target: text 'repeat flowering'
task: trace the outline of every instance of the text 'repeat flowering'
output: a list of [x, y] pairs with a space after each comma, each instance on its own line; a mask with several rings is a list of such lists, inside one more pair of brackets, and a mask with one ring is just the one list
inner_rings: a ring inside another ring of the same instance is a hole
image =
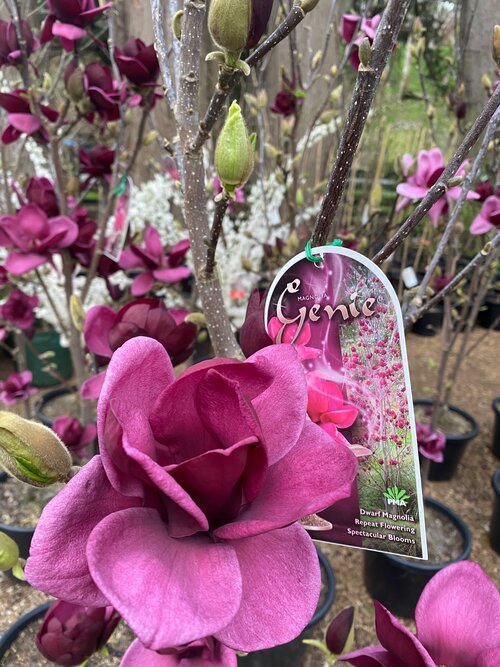
[[36, 530], [25, 574], [32, 585], [69, 602], [91, 606], [113, 606], [126, 620], [144, 647], [157, 652], [211, 637], [231, 648], [248, 652], [288, 642], [301, 632], [314, 613], [320, 590], [320, 572], [315, 546], [298, 521], [348, 496], [357, 471], [356, 457], [344, 446], [334, 441], [306, 417], [307, 391], [303, 369], [292, 346], [278, 345], [266, 348], [244, 362], [217, 358], [194, 366], [174, 381], [173, 367], [162, 345], [153, 339], [140, 337], [127, 341], [112, 357], [98, 405], [99, 455], [94, 457], [46, 507]]
[[415, 611], [416, 636], [408, 630], [382, 605], [375, 600], [376, 630], [380, 644], [366, 647], [341, 656], [340, 659], [358, 667], [497, 667], [500, 663], [500, 593], [495, 585], [476, 563], [464, 561], [446, 567], [433, 577], [423, 590]]

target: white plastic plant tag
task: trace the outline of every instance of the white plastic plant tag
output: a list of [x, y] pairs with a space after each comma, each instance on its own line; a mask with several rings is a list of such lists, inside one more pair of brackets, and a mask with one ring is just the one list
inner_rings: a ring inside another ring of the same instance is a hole
[[322, 257], [322, 262], [314, 263], [302, 252], [284, 266], [270, 288], [266, 304], [266, 328], [275, 343], [287, 342], [295, 345], [303, 364], [308, 386], [308, 416], [328, 433], [353, 451], [358, 458], [359, 471], [348, 498], [321, 512], [319, 516], [332, 525], [331, 529], [321, 530], [321, 521], [312, 536], [317, 540], [423, 559], [427, 559], [427, 549], [417, 442], [402, 315], [395, 291], [382, 271], [363, 255], [341, 247], [323, 246], [313, 250], [313, 257]]
[[112, 260], [118, 262], [126, 241], [129, 224], [129, 210], [131, 186], [131, 180], [125, 176], [123, 176], [116, 190], [116, 201], [114, 214], [108, 222], [106, 236], [106, 243], [103, 254]]

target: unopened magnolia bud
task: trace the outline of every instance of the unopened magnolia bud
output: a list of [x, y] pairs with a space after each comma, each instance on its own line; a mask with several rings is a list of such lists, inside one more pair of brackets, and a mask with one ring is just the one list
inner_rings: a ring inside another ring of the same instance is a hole
[[253, 271], [253, 266], [251, 261], [249, 257], [245, 256], [241, 257], [241, 264], [244, 271], [251, 272]]
[[230, 196], [234, 196], [234, 189], [244, 185], [252, 172], [254, 165], [255, 141], [254, 137], [249, 137], [240, 107], [234, 100], [229, 110], [227, 118], [218, 139], [215, 151], [215, 166], [218, 176], [226, 191]]
[[85, 93], [83, 78], [83, 72], [78, 66], [69, 77], [66, 83], [66, 87], [68, 94], [70, 98], [73, 102], [79, 102], [84, 97]]
[[337, 66], [335, 65], [333, 65], [330, 69], [330, 76], [333, 78], [337, 76], [338, 70]]
[[152, 130], [146, 134], [143, 140], [143, 145], [146, 146], [150, 146], [158, 137], [159, 136], [158, 131], [154, 130]]
[[425, 30], [421, 19], [417, 16], [414, 21], [413, 28], [414, 31], [416, 35], [423, 33]]
[[301, 9], [307, 14], [311, 11], [318, 5], [319, 1], [320, 0], [303, 0], [300, 4]]
[[185, 322], [194, 324], [201, 327], [206, 326], [206, 319], [205, 315], [201, 312], [193, 312], [186, 316]]
[[415, 49], [415, 52], [417, 57], [424, 54], [425, 50], [426, 42], [424, 37], [422, 37], [418, 39]]
[[315, 70], [321, 61], [322, 57], [322, 52], [323, 51], [319, 50], [314, 55], [311, 61], [311, 66], [312, 70]]
[[19, 550], [18, 546], [14, 540], [4, 533], [0, 531], [0, 571], [4, 572], [10, 570], [18, 563], [19, 557]]
[[172, 29], [174, 34], [176, 38], [180, 41], [182, 36], [182, 19], [184, 12], [182, 10], [177, 11], [172, 20]]
[[72, 294], [70, 300], [70, 312], [73, 323], [78, 332], [82, 332], [84, 327], [85, 319], [85, 312], [81, 298], [79, 296]]
[[500, 25], [495, 25], [493, 30], [492, 47], [492, 53], [493, 59], [498, 67], [500, 68]]
[[371, 43], [368, 37], [365, 37], [359, 46], [358, 55], [360, 60], [360, 64], [359, 68], [361, 71], [365, 70], [370, 69], [371, 63]]
[[208, 26], [211, 37], [217, 46], [237, 58], [246, 45], [250, 31], [252, 14], [252, 4], [251, 0], [211, 0], [208, 16]]
[[320, 115], [320, 122], [326, 125], [330, 124], [334, 119], [336, 114], [334, 110], [327, 110]]
[[427, 109], [427, 117], [431, 120], [435, 118], [435, 108], [431, 105], [429, 105]]
[[296, 194], [296, 204], [299, 208], [304, 206], [304, 196], [302, 188], [298, 188]]
[[12, 412], [0, 412], [0, 464], [10, 474], [20, 480], [33, 486], [47, 486], [57, 482], [66, 482], [69, 478], [71, 472], [72, 462], [70, 454], [62, 442], [52, 430], [45, 426], [22, 418]]

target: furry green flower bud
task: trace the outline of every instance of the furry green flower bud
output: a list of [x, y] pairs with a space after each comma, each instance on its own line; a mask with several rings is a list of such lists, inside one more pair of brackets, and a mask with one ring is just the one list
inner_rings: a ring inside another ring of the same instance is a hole
[[225, 52], [237, 60], [241, 51], [245, 48], [250, 32], [252, 17], [252, 4], [251, 0], [211, 0], [208, 16], [208, 27], [212, 38], [216, 45]]
[[229, 110], [227, 119], [218, 139], [215, 152], [215, 167], [219, 178], [229, 196], [234, 196], [234, 188], [243, 186], [251, 175], [254, 165], [255, 141], [255, 135], [249, 137], [241, 109], [237, 102], [233, 101]]
[[52, 430], [43, 425], [22, 418], [10, 412], [0, 412], [0, 465], [4, 467], [8, 473], [20, 480], [33, 486], [43, 487], [58, 482], [67, 482], [71, 474], [72, 462], [70, 454], [62, 442]]
[[0, 532], [0, 571], [7, 571], [15, 567], [19, 560], [19, 550], [17, 544], [9, 536], [2, 532]]

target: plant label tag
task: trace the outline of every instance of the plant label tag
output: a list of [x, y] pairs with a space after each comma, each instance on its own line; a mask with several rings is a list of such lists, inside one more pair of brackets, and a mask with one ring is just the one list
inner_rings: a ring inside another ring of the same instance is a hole
[[131, 179], [124, 179], [123, 184], [118, 187], [120, 191], [117, 196], [114, 215], [109, 220], [107, 228], [107, 238], [103, 254], [112, 260], [118, 262], [126, 241], [129, 224], [129, 209], [131, 186]]
[[295, 345], [305, 371], [308, 388], [308, 417], [340, 443], [349, 448], [358, 459], [359, 471], [348, 498], [337, 503], [312, 518], [310, 527], [316, 540], [423, 559], [428, 559], [417, 441], [401, 309], [395, 292], [388, 279], [378, 267], [359, 253], [341, 247], [323, 246], [313, 250], [313, 258], [320, 257], [321, 262], [312, 262], [303, 252], [290, 260], [277, 275], [269, 291], [265, 313], [267, 331], [275, 343], [291, 343]]

